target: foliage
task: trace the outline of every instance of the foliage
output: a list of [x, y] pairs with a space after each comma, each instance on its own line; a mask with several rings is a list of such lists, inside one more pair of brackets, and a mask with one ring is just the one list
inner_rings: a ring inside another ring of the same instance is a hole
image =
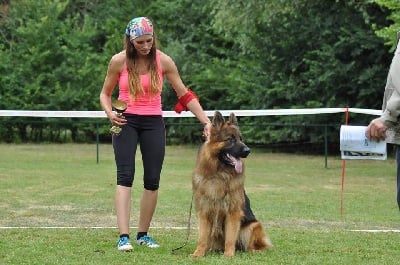
[[[199, 95], [202, 106], [207, 110], [339, 107], [380, 108], [386, 74], [391, 59], [390, 48], [380, 36], [388, 37], [398, 24], [398, 1], [380, 0], [372, 1], [340, 0], [320, 1], [288, 0], [276, 1], [238, 0], [202, 1], [178, 0], [167, 1], [157, 0], [146, 3], [142, 1], [97, 0], [93, 1], [77, 0], [9, 0], [0, 3], [0, 109], [45, 110], [100, 110], [98, 97], [110, 57], [121, 50], [125, 25], [132, 17], [146, 15], [154, 21], [159, 48], [172, 57], [179, 69], [184, 83]], [[272, 143], [321, 141], [323, 136], [315, 130], [310, 133], [300, 128], [269, 126], [267, 129], [254, 127], [247, 129], [249, 142], [268, 144]], [[28, 133], [29, 129], [40, 131], [39, 135], [49, 135], [50, 126], [34, 124], [23, 118], [16, 118], [13, 128], [0, 128], [1, 141], [33, 140]], [[329, 123], [324, 115], [296, 117], [260, 117], [256, 122], [262, 124], [272, 123], [287, 125], [292, 123], [313, 125]], [[167, 122], [171, 138], [195, 142], [201, 130], [197, 125], [181, 130], [187, 119]], [[92, 140], [94, 128], [90, 123], [80, 128], [70, 119], [68, 128], [76, 141], [76, 135], [87, 134], [86, 140]], [[165, 110], [172, 110], [177, 98], [167, 81], [163, 93], [163, 105]], [[358, 123], [368, 123], [368, 116], [359, 118]], [[105, 133], [101, 138], [107, 138], [107, 126], [101, 128]], [[243, 122], [255, 122], [254, 118], [244, 118]], [[331, 135], [338, 134], [334, 129]]]
[[[216, 16], [218, 25], [224, 25], [219, 29], [224, 32], [234, 32], [233, 38], [242, 39], [243, 62], [250, 61], [253, 65], [242, 63], [236, 73], [242, 76], [240, 87], [244, 88], [237, 94], [230, 96], [237, 99], [243, 109], [253, 106], [266, 109], [286, 108], [344, 107], [348, 106], [366, 108], [380, 108], [381, 102], [375, 100], [383, 95], [383, 86], [390, 57], [381, 41], [366, 22], [365, 14], [358, 9], [368, 12], [369, 5], [356, 6], [346, 1], [266, 1], [259, 6], [256, 1], [239, 2], [231, 1], [221, 1]], [[265, 137], [274, 142], [284, 140], [286, 135], [278, 139], [264, 130], [255, 133], [255, 138]], [[297, 123], [319, 124], [324, 122], [318, 117], [305, 117]], [[296, 141], [301, 140], [301, 136], [308, 135], [301, 130], [298, 138], [293, 134], [289, 139]], [[278, 117], [275, 121], [283, 124], [288, 121], [288, 117]], [[381, 14], [378, 12], [371, 14], [370, 20], [378, 19]], [[250, 11], [257, 10], [255, 14]]]
[[395, 45], [397, 44], [398, 37], [396, 38], [398, 32], [400, 32], [400, 5], [399, 1], [395, 0], [374, 0], [375, 3], [379, 4], [382, 8], [386, 8], [390, 10], [391, 12], [387, 19], [391, 21], [391, 23], [389, 26], [382, 28], [378, 28], [378, 26], [377, 25], [373, 25], [376, 30], [377, 35], [385, 39], [387, 45], [391, 46], [393, 51], [395, 49]]
[[[41, 0], [37, 1], [11, 1], [2, 21], [1, 47], [2, 65], [4, 74], [0, 83], [2, 92], [0, 107], [4, 109], [43, 110], [95, 110], [99, 109], [98, 95], [104, 78], [108, 61], [116, 51], [122, 49], [123, 26], [116, 27], [116, 17], [127, 21], [128, 11], [120, 12], [119, 1], [61, 1]], [[24, 118], [13, 119], [14, 124], [19, 124], [18, 135], [14, 138], [5, 140], [31, 140], [36, 141], [53, 140], [43, 136], [43, 129], [51, 133], [51, 126], [38, 125]], [[77, 130], [91, 132], [84, 138], [85, 142], [94, 135], [94, 127], [89, 125], [81, 127], [71, 121], [68, 127], [71, 132], [73, 141], [79, 141]], [[40, 137], [29, 137], [28, 130], [39, 131]], [[13, 136], [8, 130], [5, 135]]]

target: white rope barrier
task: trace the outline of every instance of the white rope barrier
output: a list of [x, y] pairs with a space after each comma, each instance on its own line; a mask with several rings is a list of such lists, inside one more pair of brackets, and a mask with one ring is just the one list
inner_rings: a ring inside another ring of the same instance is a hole
[[[348, 111], [348, 112], [375, 115], [381, 115], [382, 111], [373, 109], [347, 108], [310, 108], [306, 109], [273, 109], [251, 110], [219, 110], [223, 116], [228, 116], [233, 112], [237, 116], [262, 116], [285, 115], [298, 115], [319, 114], [342, 113]], [[107, 117], [104, 111], [59, 111], [37, 110], [0, 110], [0, 116], [7, 117], [40, 117], [63, 118], [105, 118]], [[189, 111], [179, 114], [173, 111], [163, 111], [163, 117], [173, 117], [177, 118], [182, 117], [194, 117], [194, 115]], [[215, 111], [205, 111], [208, 116], [212, 117]]]

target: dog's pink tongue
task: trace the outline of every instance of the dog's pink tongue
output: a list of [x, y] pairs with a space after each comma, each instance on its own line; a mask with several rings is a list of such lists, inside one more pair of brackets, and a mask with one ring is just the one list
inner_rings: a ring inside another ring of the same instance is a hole
[[235, 159], [235, 168], [236, 172], [240, 174], [241, 172], [242, 174], [243, 166], [242, 161], [239, 159]]

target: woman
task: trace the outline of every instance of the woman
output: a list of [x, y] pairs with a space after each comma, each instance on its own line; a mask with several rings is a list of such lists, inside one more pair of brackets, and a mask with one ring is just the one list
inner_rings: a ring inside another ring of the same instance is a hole
[[[124, 251], [133, 250], [129, 236], [129, 230], [131, 203], [131, 191], [135, 170], [135, 156], [138, 143], [142, 154], [144, 173], [144, 189], [141, 199], [138, 232], [134, 241], [138, 244], [154, 248], [159, 246], [155, 240], [147, 234], [157, 202], [160, 175], [165, 153], [165, 128], [162, 115], [161, 96], [163, 77], [166, 76], [178, 97], [177, 111], [190, 110], [204, 126], [203, 135], [208, 136], [211, 126], [210, 121], [203, 110], [195, 94], [186, 88], [181, 79], [174, 61], [167, 55], [156, 48], [156, 37], [154, 33], [152, 22], [146, 17], [133, 18], [128, 24], [125, 33], [125, 39], [124, 50], [112, 57], [109, 64], [106, 77], [100, 95], [100, 103], [107, 116], [113, 125], [122, 127], [122, 131], [117, 135], [113, 135], [112, 139], [117, 169], [117, 183], [115, 195], [115, 204], [120, 238], [117, 246], [118, 250]], [[119, 90], [119, 99], [127, 103], [127, 108], [122, 117], [115, 114], [112, 110], [111, 95], [118, 83]]]

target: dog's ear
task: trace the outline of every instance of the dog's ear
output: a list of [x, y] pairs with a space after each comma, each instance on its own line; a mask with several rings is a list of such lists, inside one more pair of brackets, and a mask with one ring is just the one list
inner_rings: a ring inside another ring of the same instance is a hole
[[225, 121], [223, 116], [219, 111], [215, 111], [214, 116], [212, 121], [212, 125], [215, 127], [219, 128], [223, 125]]
[[237, 126], [238, 126], [238, 122], [236, 117], [234, 113], [231, 113], [229, 119], [230, 124]]

